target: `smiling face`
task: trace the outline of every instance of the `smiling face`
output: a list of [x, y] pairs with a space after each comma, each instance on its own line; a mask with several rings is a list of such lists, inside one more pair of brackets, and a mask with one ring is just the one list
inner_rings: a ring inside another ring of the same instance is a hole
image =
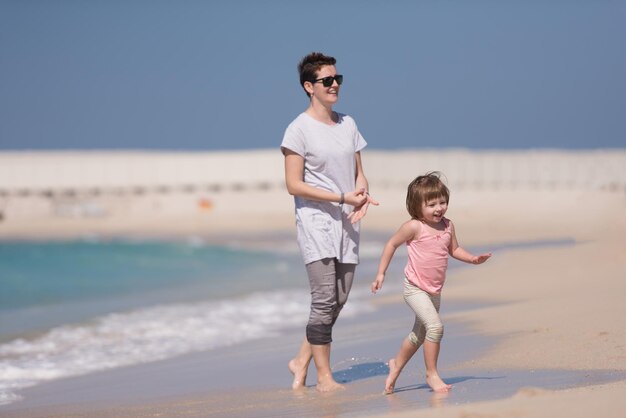
[[[331, 106], [338, 101], [340, 87], [336, 80], [333, 80], [332, 85], [328, 87], [324, 87], [322, 80], [316, 82], [306, 81], [304, 87], [309, 94], [312, 100], [316, 100], [326, 106]], [[316, 74], [315, 80], [318, 80], [325, 77], [333, 77], [337, 75], [337, 71], [335, 65], [329, 65], [325, 66], [322, 66]]]
[[422, 220], [427, 223], [433, 225], [440, 223], [447, 210], [448, 206], [447, 199], [443, 196], [441, 196], [436, 198], [430, 199], [422, 203], [421, 213], [423, 218]]
[[449, 190], [439, 177], [440, 173], [436, 172], [432, 172], [419, 176], [412, 181], [407, 188], [406, 207], [412, 218], [435, 224], [439, 222], [447, 210], [450, 196]]

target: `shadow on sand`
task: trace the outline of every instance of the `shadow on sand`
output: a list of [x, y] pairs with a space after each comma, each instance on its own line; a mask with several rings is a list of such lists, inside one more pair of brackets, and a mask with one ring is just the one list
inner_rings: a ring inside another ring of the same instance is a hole
[[[505, 379], [506, 376], [485, 377], [473, 376], [458, 376], [460, 377], [446, 378], [444, 379], [446, 383], [453, 385], [453, 386], [457, 384], [472, 380], [486, 380]], [[415, 390], [431, 390], [430, 386], [424, 383], [425, 384], [419, 384], [411, 385], [395, 388], [394, 393], [398, 393], [403, 392]]]
[[386, 363], [380, 362], [370, 362], [368, 363], [356, 364], [345, 369], [334, 372], [333, 376], [336, 381], [340, 383], [348, 383], [377, 376], [383, 376], [389, 374], [389, 369]]
[[[336, 381], [340, 383], [349, 383], [360, 380], [378, 376], [386, 376], [389, 372], [389, 368], [387, 364], [383, 362], [369, 362], [367, 363], [357, 364], [341, 370], [334, 372], [333, 376]], [[507, 376], [459, 376], [445, 379], [446, 383], [454, 385], [468, 381], [479, 380], [488, 380], [505, 379]], [[403, 386], [395, 389], [394, 393], [416, 390], [432, 390], [426, 383]]]

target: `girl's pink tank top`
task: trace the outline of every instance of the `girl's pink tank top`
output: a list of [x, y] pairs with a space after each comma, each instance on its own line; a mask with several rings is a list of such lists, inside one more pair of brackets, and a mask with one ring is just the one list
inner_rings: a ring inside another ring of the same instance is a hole
[[408, 260], [404, 271], [407, 278], [411, 283], [423, 290], [431, 294], [436, 294], [440, 293], [445, 281], [451, 238], [450, 221], [446, 218], [442, 218], [446, 228], [442, 231], [434, 231], [430, 228], [423, 228], [418, 239], [407, 241]]

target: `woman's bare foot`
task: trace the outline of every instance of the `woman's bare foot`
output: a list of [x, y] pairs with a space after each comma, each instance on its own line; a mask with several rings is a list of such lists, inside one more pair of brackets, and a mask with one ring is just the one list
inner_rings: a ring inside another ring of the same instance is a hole
[[396, 364], [395, 359], [390, 359], [388, 363], [389, 371], [388, 377], [385, 382], [385, 386], [384, 395], [388, 395], [393, 393], [396, 381], [399, 375], [400, 370], [398, 369]]
[[320, 392], [330, 392], [340, 390], [345, 390], [345, 389], [344, 385], [340, 384], [335, 381], [332, 381], [328, 382], [321, 382], [317, 384], [316, 389]]
[[330, 376], [325, 376], [318, 378], [318, 382], [316, 388], [320, 392], [330, 392], [340, 390], [345, 390], [345, 386], [336, 382], [331, 374]]
[[448, 392], [452, 387], [452, 385], [446, 384], [439, 376], [435, 374], [436, 375], [427, 375], [426, 380], [427, 383], [431, 388], [434, 392], [443, 393]]
[[305, 366], [301, 365], [297, 359], [293, 359], [288, 363], [288, 367], [294, 378], [292, 384], [292, 389], [296, 390], [305, 388], [307, 374], [308, 364]]

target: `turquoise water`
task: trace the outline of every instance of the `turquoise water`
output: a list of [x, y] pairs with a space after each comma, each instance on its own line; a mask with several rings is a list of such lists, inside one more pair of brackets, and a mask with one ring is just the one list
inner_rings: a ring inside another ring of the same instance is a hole
[[[254, 251], [204, 244], [195, 240], [175, 242], [112, 240], [108, 241], [9, 242], [0, 242], [0, 338], [64, 323], [82, 321], [92, 316], [158, 304], [223, 299], [265, 290], [287, 288], [302, 285], [302, 281], [293, 278], [302, 270], [295, 255], [264, 251]], [[22, 318], [13, 320], [17, 314]]]
[[243, 281], [254, 285], [255, 281], [246, 277], [246, 271], [253, 270], [258, 274], [266, 273], [264, 279], [276, 276], [268, 274], [268, 268], [280, 261], [280, 257], [265, 253], [238, 250], [215, 246], [184, 243], [113, 241], [101, 242], [72, 241], [68, 242], [18, 242], [0, 243], [0, 311], [29, 307], [69, 303], [78, 301], [134, 295], [139, 296], [173, 287], [177, 289], [199, 285], [206, 290], [202, 297], [222, 297], [236, 293]]

